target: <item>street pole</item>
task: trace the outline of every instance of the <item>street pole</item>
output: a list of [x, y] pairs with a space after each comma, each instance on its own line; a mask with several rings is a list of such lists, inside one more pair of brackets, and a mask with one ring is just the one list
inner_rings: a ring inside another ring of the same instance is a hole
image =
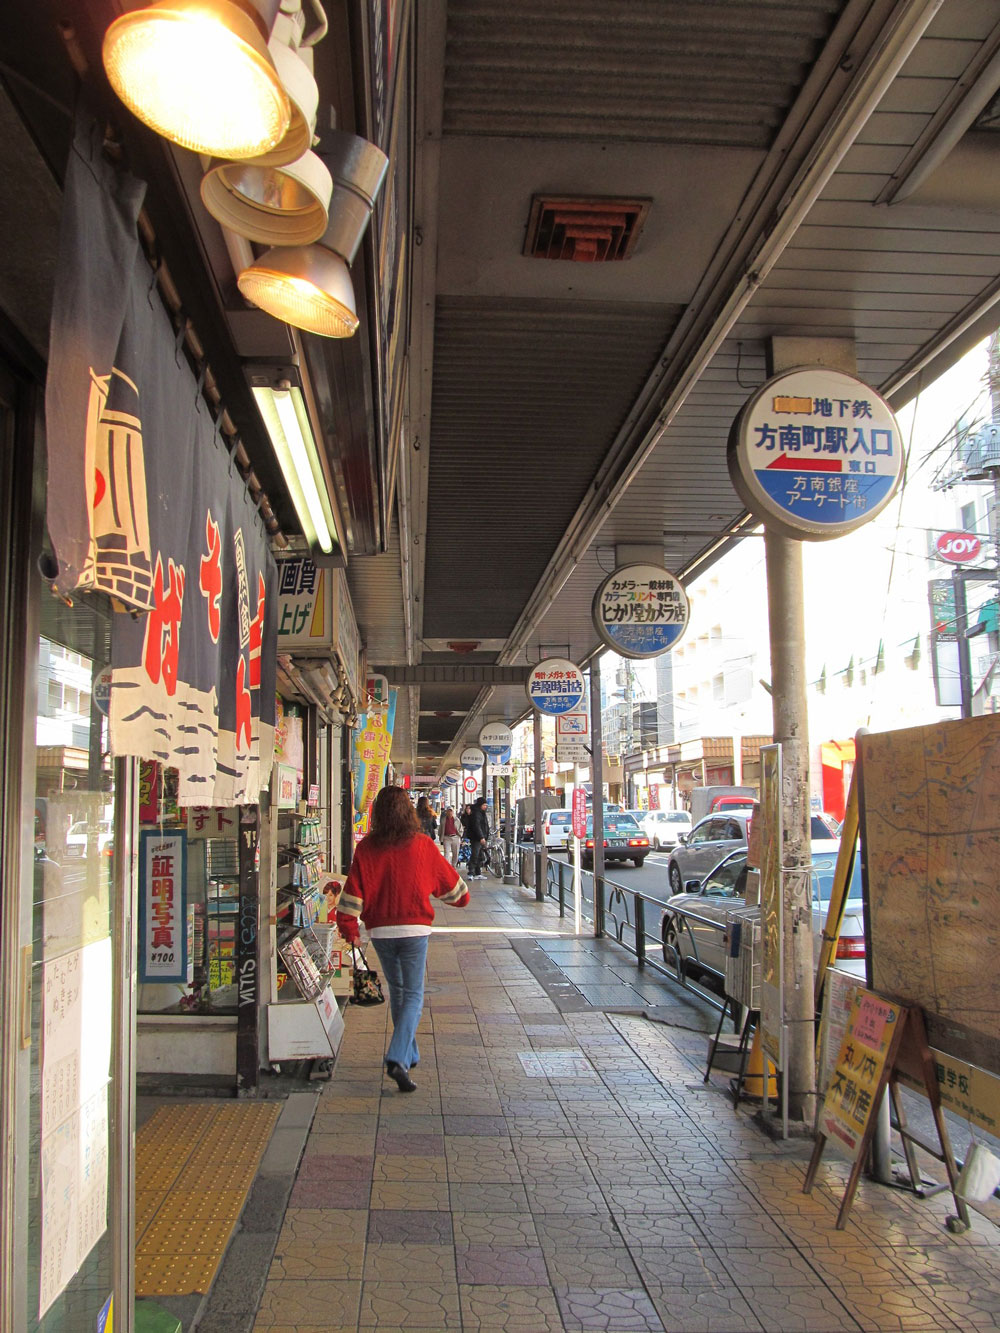
[[966, 573], [964, 569], [956, 568], [952, 570], [952, 576], [955, 610], [955, 629], [957, 646], [961, 697], [961, 718], [968, 718], [972, 716], [971, 655], [969, 641], [967, 637], [968, 621], [966, 586]]
[[594, 937], [601, 938], [604, 934], [604, 822], [603, 799], [603, 758], [600, 663], [600, 655], [595, 655], [590, 662], [591, 716], [591, 730], [592, 824], [594, 844], [593, 867], [594, 901]]
[[765, 528], [765, 539], [772, 683], [773, 738], [781, 745], [783, 826], [781, 857], [784, 922], [785, 991], [782, 1010], [787, 1031], [785, 1080], [788, 1090], [789, 1118], [811, 1126], [815, 1109], [814, 1005], [812, 917], [810, 885], [810, 791], [801, 543]]
[[542, 747], [541, 714], [536, 708], [533, 719], [534, 766], [534, 828], [533, 832], [535, 881], [534, 885], [536, 901], [540, 902], [544, 901], [544, 877], [546, 870], [544, 851], [544, 839], [542, 833]]
[[[582, 923], [582, 903], [581, 899], [582, 887], [581, 858], [581, 839], [573, 834], [573, 867], [572, 888], [574, 904], [574, 932], [578, 937], [581, 933]], [[576, 799], [576, 789], [581, 786], [581, 768], [579, 764], [574, 764], [574, 803]]]

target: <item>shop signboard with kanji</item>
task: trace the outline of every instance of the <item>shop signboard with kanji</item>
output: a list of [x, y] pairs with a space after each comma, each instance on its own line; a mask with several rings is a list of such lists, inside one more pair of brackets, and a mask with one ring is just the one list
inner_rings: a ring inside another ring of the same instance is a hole
[[333, 570], [318, 567], [309, 557], [298, 556], [278, 562], [278, 607], [277, 648], [279, 652], [294, 653], [299, 656], [322, 655], [327, 656], [334, 642]]
[[186, 983], [190, 980], [187, 953], [186, 876], [186, 833], [182, 830], [143, 830], [140, 835], [138, 968], [140, 981], [144, 983]]
[[904, 458], [902, 435], [891, 408], [876, 391], [852, 375], [821, 366], [796, 368], [772, 378], [753, 394], [737, 416], [730, 434], [728, 454], [729, 471], [736, 491], [752, 513], [776, 531], [796, 539], [823, 540], [842, 536], [872, 519], [891, 501], [903, 474]]
[[335, 602], [336, 608], [336, 643], [337, 651], [344, 669], [352, 696], [357, 704], [361, 706], [361, 643], [345, 574], [342, 570], [331, 571], [335, 578], [336, 586]]
[[683, 587], [674, 575], [660, 566], [645, 564], [631, 564], [618, 568], [599, 585], [593, 601], [592, 614], [594, 626], [604, 643], [621, 656], [636, 659], [654, 658], [674, 647], [683, 635], [688, 625], [690, 613], [689, 602]]
[[853, 1162], [859, 1155], [871, 1117], [877, 1109], [878, 1097], [898, 1028], [901, 1007], [859, 986], [853, 1001], [838, 1055], [831, 1074], [817, 1128], [842, 1155]]
[[585, 697], [586, 685], [585, 678], [581, 669], [569, 660], [552, 657], [539, 662], [530, 673], [526, 687], [528, 699], [539, 712], [551, 715], [559, 715], [572, 711]]
[[226, 807], [210, 807], [194, 806], [187, 810], [187, 831], [189, 843], [193, 841], [222, 838], [236, 839], [238, 831], [237, 811]]
[[254, 804], [270, 777], [273, 742], [278, 599], [277, 572], [261, 517], [218, 431], [154, 285], [136, 230], [145, 186], [92, 150], [101, 140], [101, 128], [82, 112], [67, 162], [46, 387], [48, 468], [47, 521], [57, 565], [51, 584], [67, 599], [90, 589], [107, 594], [124, 613], [112, 617], [109, 745], [113, 754], [154, 760], [178, 771], [178, 800], [181, 806]]

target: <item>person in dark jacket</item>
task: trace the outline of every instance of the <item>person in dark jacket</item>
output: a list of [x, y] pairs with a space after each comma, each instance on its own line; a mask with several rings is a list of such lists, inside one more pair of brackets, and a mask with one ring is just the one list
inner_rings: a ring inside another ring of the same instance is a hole
[[469, 879], [486, 879], [483, 870], [490, 831], [486, 812], [487, 804], [485, 797], [481, 797], [472, 805], [468, 833], [470, 844]]
[[437, 820], [432, 806], [426, 796], [422, 796], [417, 800], [416, 813], [423, 833], [433, 840], [437, 837]]

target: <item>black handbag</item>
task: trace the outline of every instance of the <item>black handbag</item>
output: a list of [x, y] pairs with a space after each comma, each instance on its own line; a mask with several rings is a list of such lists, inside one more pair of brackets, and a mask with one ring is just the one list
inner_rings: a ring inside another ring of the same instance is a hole
[[384, 1003], [385, 999], [378, 973], [369, 968], [362, 951], [352, 945], [353, 979], [353, 992], [350, 998], [350, 1003], [361, 1005], [375, 1005]]

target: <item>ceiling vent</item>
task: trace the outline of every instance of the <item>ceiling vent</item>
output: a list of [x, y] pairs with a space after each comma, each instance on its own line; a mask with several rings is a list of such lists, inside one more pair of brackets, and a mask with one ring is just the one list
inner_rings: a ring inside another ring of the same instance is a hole
[[535, 195], [532, 202], [523, 254], [545, 259], [595, 263], [624, 260], [630, 256], [640, 235], [652, 200], [635, 198], [577, 198]]

